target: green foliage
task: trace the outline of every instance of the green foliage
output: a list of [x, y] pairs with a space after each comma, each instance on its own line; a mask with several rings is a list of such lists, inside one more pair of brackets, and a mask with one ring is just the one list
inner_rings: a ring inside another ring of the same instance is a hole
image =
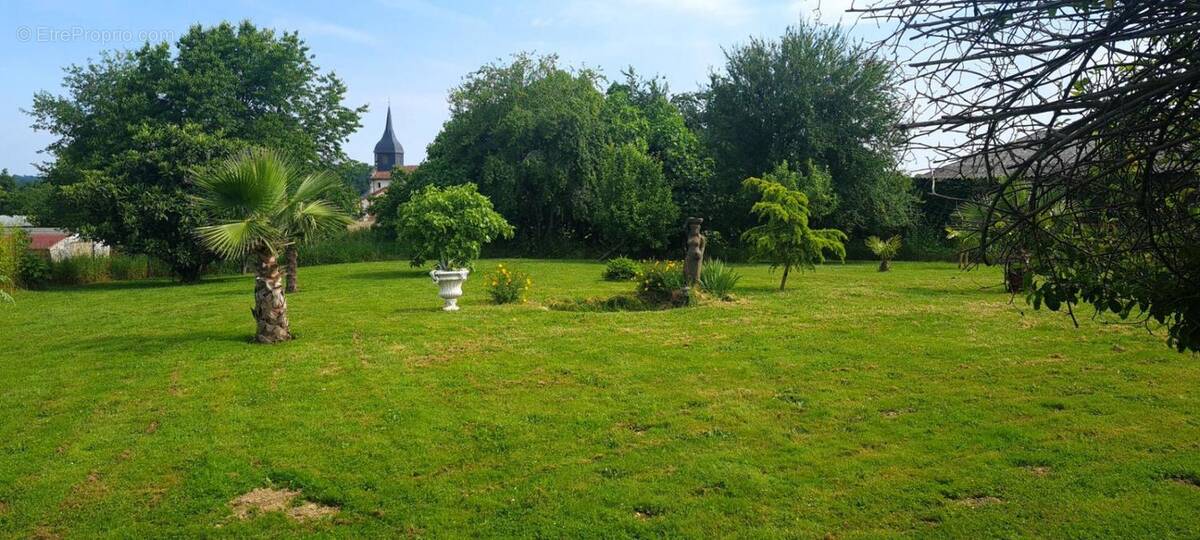
[[396, 239], [398, 212], [400, 205], [407, 201], [411, 195], [412, 179], [410, 173], [399, 168], [394, 168], [391, 173], [391, 183], [388, 189], [382, 194], [372, 198], [367, 212], [375, 218], [373, 229], [384, 238]]
[[28, 235], [21, 229], [0, 226], [0, 274], [9, 278], [9, 282], [4, 286], [0, 290], [7, 290], [11, 292], [16, 285], [14, 278], [19, 277], [22, 258], [26, 252], [29, 241]]
[[421, 266], [428, 260], [435, 260], [439, 269], [471, 268], [473, 261], [478, 258], [484, 245], [498, 238], [512, 238], [514, 228], [494, 209], [489, 198], [480, 193], [474, 183], [442, 188], [427, 185], [398, 207], [397, 236], [401, 244], [411, 250], [411, 264], [415, 267]]
[[642, 301], [652, 305], [681, 303], [686, 300], [682, 297], [681, 292], [685, 285], [682, 264], [676, 261], [654, 261], [641, 266], [635, 278], [637, 283], [636, 294]]
[[236, 258], [255, 252], [268, 252], [279, 255], [286, 245], [345, 230], [351, 219], [323, 197], [339, 186], [340, 179], [327, 173], [301, 174], [289, 160], [275, 150], [253, 149], [201, 170], [194, 180], [198, 194], [195, 198], [197, 205], [223, 218], [219, 224], [197, 227], [196, 232], [206, 247], [225, 258]]
[[745, 231], [741, 238], [752, 250], [754, 258], [771, 263], [773, 269], [782, 266], [784, 270], [779, 289], [785, 288], [789, 271], [793, 266], [802, 269], [813, 268], [815, 264], [824, 262], [826, 250], [844, 261], [846, 235], [837, 229], [811, 229], [808, 223], [808, 200], [804, 193], [787, 187], [777, 182], [755, 178], [747, 178], [744, 182], [745, 190], [759, 195], [750, 212], [758, 217], [760, 224]]
[[678, 209], [672, 199], [670, 188], [665, 181], [661, 164], [648, 155], [645, 150], [632, 144], [605, 148], [600, 171], [586, 182], [588, 212], [592, 228], [597, 234], [597, 240], [607, 247], [631, 250], [658, 250], [664, 247], [669, 231], [678, 224]]
[[13, 303], [14, 300], [10, 293], [13, 291], [13, 281], [7, 276], [0, 273], [0, 303]]
[[[702, 134], [717, 164], [716, 191], [722, 195], [717, 219], [710, 221], [735, 233], [750, 225], [745, 219], [749, 202], [737, 195], [742, 178], [763, 174], [785, 161], [804, 165], [816, 173], [814, 185], [823, 183], [826, 172], [834, 190], [837, 212], [828, 214], [826, 225], [849, 231], [901, 228], [911, 222], [915, 200], [910, 191], [911, 181], [897, 170], [897, 157], [904, 141], [895, 128], [903, 115], [894, 66], [868, 50], [866, 45], [851, 43], [842, 28], [803, 23], [788, 28], [779, 40], [750, 39], [750, 43], [727, 50], [725, 66], [712, 72], [707, 90], [691, 98], [700, 100]], [[822, 216], [829, 204], [810, 195], [812, 217]]]
[[681, 204], [696, 206], [694, 191], [707, 183], [706, 168], [697, 140], [661, 90], [634, 79], [624, 85], [614, 85], [606, 95], [598, 89], [599, 75], [588, 69], [569, 71], [558, 66], [555, 56], [537, 58], [523, 53], [506, 65], [490, 64], [471, 74], [451, 94], [451, 117], [429, 148], [428, 157], [407, 189], [412, 192], [428, 184], [448, 185], [473, 180], [501, 214], [512, 218], [518, 245], [542, 254], [566, 245], [586, 244], [629, 251], [661, 249], [675, 228]]
[[299, 252], [299, 266], [391, 260], [399, 260], [407, 258], [395, 240], [387, 237], [376, 229], [347, 231], [343, 234], [330, 236], [311, 243]]
[[817, 220], [830, 215], [837, 209], [839, 201], [838, 196], [834, 189], [831, 176], [825, 167], [817, 165], [810, 159], [804, 162], [802, 171], [791, 167], [786, 160], [782, 161], [771, 170], [762, 176], [763, 180], [773, 181], [783, 185], [789, 189], [798, 190], [805, 194], [809, 202], [810, 220]]
[[149, 254], [168, 263], [184, 279], [195, 280], [214, 256], [201, 245], [192, 231], [214, 218], [190, 201], [196, 193], [189, 179], [193, 171], [250, 146], [268, 146], [287, 153], [304, 169], [327, 167], [344, 159], [341, 142], [356, 129], [362, 108], [350, 109], [341, 104], [346, 88], [336, 76], [320, 72], [302, 40], [295, 34], [279, 34], [245, 22], [239, 25], [194, 26], [174, 44], [146, 44], [138, 50], [105, 54], [99, 62], [66, 67], [66, 96], [37, 93], [31, 111], [35, 127], [58, 137], [47, 149], [54, 158], [46, 174], [54, 192], [44, 213], [35, 215], [37, 221], [67, 228], [127, 252]]
[[[333, 168], [333, 173], [342, 179], [343, 183], [351, 188], [357, 196], [367, 195], [370, 185], [370, 176], [372, 168], [370, 164], [354, 160], [347, 160], [336, 164]], [[393, 175], [404, 171], [398, 168], [393, 171]]]
[[110, 281], [112, 279], [110, 271], [110, 257], [84, 255], [50, 262], [50, 281], [55, 284], [64, 285], [80, 285]]
[[705, 292], [721, 299], [729, 299], [733, 291], [742, 277], [734, 268], [718, 259], [712, 259], [704, 262], [700, 280], [700, 286]]
[[881, 261], [891, 261], [899, 252], [901, 248], [901, 236], [895, 235], [886, 240], [883, 240], [876, 236], [870, 236], [865, 240], [865, 244]]
[[533, 283], [528, 273], [520, 270], [506, 268], [504, 264], [499, 263], [494, 273], [490, 273], [484, 276], [488, 294], [494, 303], [503, 304], [519, 302], [524, 303], [527, 299]]
[[634, 279], [641, 268], [639, 263], [627, 257], [617, 257], [607, 261], [605, 267], [602, 277], [607, 281], [628, 281]]
[[47, 260], [37, 253], [27, 250], [22, 253], [19, 263], [17, 278], [18, 285], [24, 289], [37, 290], [46, 288], [50, 282], [52, 274], [50, 264]]

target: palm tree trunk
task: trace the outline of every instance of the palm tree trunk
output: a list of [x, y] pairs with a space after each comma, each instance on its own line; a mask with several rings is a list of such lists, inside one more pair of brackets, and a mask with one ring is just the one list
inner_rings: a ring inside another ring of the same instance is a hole
[[286, 262], [286, 280], [285, 293], [295, 293], [298, 289], [298, 279], [297, 275], [298, 263], [298, 251], [294, 243], [287, 246], [285, 250]]
[[780, 291], [783, 291], [785, 289], [786, 283], [790, 269], [790, 264], [785, 264], [780, 285]]
[[881, 261], [878, 270], [880, 272], [886, 272], [890, 270], [890, 261], [885, 259]]
[[276, 256], [269, 249], [263, 248], [257, 251], [258, 261], [256, 268], [255, 293], [255, 306], [252, 311], [257, 323], [256, 341], [260, 343], [276, 343], [292, 339], [287, 314], [287, 305], [284, 293], [281, 273]]

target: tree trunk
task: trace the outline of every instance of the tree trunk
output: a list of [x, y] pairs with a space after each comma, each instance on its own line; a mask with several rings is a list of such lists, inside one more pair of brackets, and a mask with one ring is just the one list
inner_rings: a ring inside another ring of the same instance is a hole
[[258, 260], [256, 267], [255, 292], [255, 306], [252, 311], [257, 323], [256, 341], [260, 343], [275, 343], [292, 339], [287, 314], [287, 305], [283, 287], [283, 280], [276, 256], [269, 249], [263, 248], [257, 252]]
[[199, 283], [203, 274], [203, 266], [177, 266], [173, 269], [182, 283], [189, 284]]
[[879, 266], [879, 272], [886, 272], [890, 270], [890, 261], [885, 259], [886, 260], [881, 260], [881, 262]]
[[295, 244], [291, 244], [285, 249], [286, 263], [286, 282], [285, 293], [295, 293], [298, 289], [298, 280], [297, 276], [298, 262], [298, 251]]
[[790, 265], [785, 265], [780, 285], [780, 291], [783, 291], [785, 289], [786, 283], [790, 269]]

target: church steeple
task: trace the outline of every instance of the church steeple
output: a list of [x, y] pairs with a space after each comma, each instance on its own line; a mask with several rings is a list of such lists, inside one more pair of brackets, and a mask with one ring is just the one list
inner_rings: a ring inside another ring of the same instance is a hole
[[404, 151], [401, 144], [393, 132], [392, 117], [389, 104], [387, 112], [386, 123], [385, 129], [381, 138], [374, 148], [375, 160], [375, 168], [379, 171], [390, 171], [394, 166], [404, 166]]

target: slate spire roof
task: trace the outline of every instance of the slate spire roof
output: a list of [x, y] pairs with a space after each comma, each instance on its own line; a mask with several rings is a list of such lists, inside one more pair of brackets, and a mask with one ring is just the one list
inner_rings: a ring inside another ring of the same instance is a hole
[[402, 158], [404, 150], [401, 144], [395, 135], [393, 130], [391, 110], [389, 105], [387, 112], [386, 126], [383, 134], [379, 142], [375, 145], [374, 154], [394, 154], [402, 157], [396, 160], [396, 164], [403, 164]]

